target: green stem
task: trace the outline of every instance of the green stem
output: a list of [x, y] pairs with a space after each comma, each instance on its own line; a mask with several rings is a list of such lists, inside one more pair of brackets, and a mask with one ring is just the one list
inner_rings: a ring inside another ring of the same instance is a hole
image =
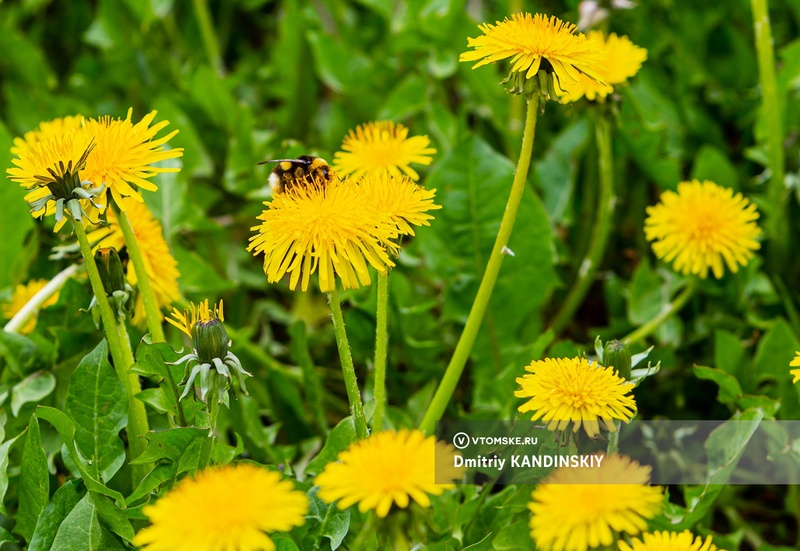
[[377, 297], [376, 324], [375, 367], [375, 385], [374, 390], [375, 408], [372, 420], [373, 431], [381, 431], [383, 427], [383, 418], [386, 390], [387, 339], [388, 340], [387, 330], [388, 280], [388, 274], [378, 274]]
[[338, 291], [335, 286], [329, 294], [329, 302], [333, 316], [334, 330], [341, 363], [344, 381], [357, 436], [361, 438], [367, 438], [369, 432], [363, 408], [348, 340], [346, 334]]
[[502, 264], [524, 190], [533, 147], [539, 103], [538, 95], [534, 94], [532, 99], [528, 102], [526, 119], [521, 150], [516, 172], [507, 204], [490, 258], [463, 331], [441, 381], [420, 425], [420, 429], [428, 434], [432, 431], [435, 421], [441, 418], [450, 400], [468, 359], [478, 333]]
[[[128, 440], [132, 459], [138, 457], [146, 450], [147, 442], [145, 436], [150, 430], [144, 403], [136, 397], [141, 391], [141, 387], [138, 375], [129, 371], [130, 366], [134, 365], [134, 357], [125, 323], [117, 321], [117, 328], [122, 345], [123, 361], [127, 367], [124, 374], [118, 370], [118, 375], [123, 381], [127, 395], [128, 411]], [[133, 486], [136, 487], [141, 480], [145, 477], [149, 469], [149, 465], [145, 464], [141, 465], [131, 465]]]
[[202, 470], [208, 467], [210, 463], [213, 446], [216, 435], [216, 430], [219, 407], [219, 381], [221, 376], [214, 370], [212, 370], [211, 377], [211, 386], [206, 397], [206, 402], [209, 412], [209, 434], [207, 439], [203, 441], [198, 464], [198, 470]]
[[763, 134], [767, 150], [770, 178], [768, 193], [770, 209], [770, 216], [765, 225], [770, 242], [769, 261], [774, 267], [784, 265], [788, 247], [787, 240], [789, 236], [788, 223], [784, 205], [788, 190], [784, 183], [785, 159], [783, 143], [783, 133], [775, 65], [772, 35], [767, 0], [752, 0], [752, 6], [762, 103], [761, 107], [764, 120]]
[[[132, 383], [133, 375], [129, 374], [129, 369], [133, 364], [133, 355], [126, 331], [124, 332], [125, 338], [121, 338], [120, 332], [115, 314], [109, 302], [98, 271], [86, 233], [81, 223], [73, 220], [73, 226], [87, 270], [88, 275], [101, 317], [104, 329], [116, 372], [124, 386], [128, 403], [128, 439], [131, 459], [137, 457], [145, 450], [146, 442], [143, 437], [148, 431], [148, 423], [143, 404], [136, 399], [134, 395], [141, 391], [137, 377], [135, 388]], [[145, 474], [142, 470], [145, 466], [134, 466], [132, 470], [134, 488]], [[137, 408], [137, 403], [142, 406]]]
[[679, 296], [670, 303], [666, 304], [657, 315], [635, 330], [621, 340], [626, 344], [630, 345], [640, 341], [648, 336], [659, 327], [662, 323], [668, 319], [682, 308], [693, 294], [696, 287], [696, 279], [693, 278]]
[[165, 338], [162, 325], [162, 316], [157, 304], [151, 284], [137, 240], [129, 219], [126, 213], [115, 206], [114, 209], [122, 231], [127, 251], [136, 272], [138, 289], [141, 294], [146, 315], [147, 325], [152, 337], [152, 342], [165, 342]]
[[572, 317], [582, 302], [592, 283], [605, 253], [611, 229], [616, 200], [614, 194], [613, 167], [613, 159], [611, 141], [610, 125], [603, 114], [598, 113], [595, 119], [596, 127], [596, 137], [599, 154], [599, 183], [600, 191], [598, 203], [598, 211], [589, 246], [586, 254], [580, 265], [578, 272], [578, 277], [558, 311], [551, 325], [554, 333], [558, 334]]
[[222, 74], [222, 63], [219, 51], [216, 35], [208, 5], [207, 0], [193, 0], [193, 6], [196, 15], [208, 61], [218, 74]]

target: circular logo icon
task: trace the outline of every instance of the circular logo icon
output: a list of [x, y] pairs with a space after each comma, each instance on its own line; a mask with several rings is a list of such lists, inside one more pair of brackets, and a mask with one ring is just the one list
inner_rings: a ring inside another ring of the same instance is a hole
[[470, 438], [468, 434], [464, 432], [460, 432], [455, 434], [453, 438], [453, 445], [458, 449], [464, 449], [468, 446], [470, 442]]

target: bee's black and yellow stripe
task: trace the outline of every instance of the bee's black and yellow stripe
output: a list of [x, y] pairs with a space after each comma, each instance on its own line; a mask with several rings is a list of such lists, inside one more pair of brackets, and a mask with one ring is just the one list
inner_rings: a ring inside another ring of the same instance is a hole
[[274, 192], [283, 192], [299, 184], [315, 181], [326, 184], [332, 177], [332, 171], [328, 163], [322, 158], [308, 155], [304, 155], [294, 159], [277, 159], [262, 162], [258, 164], [277, 163], [270, 175], [269, 182]]

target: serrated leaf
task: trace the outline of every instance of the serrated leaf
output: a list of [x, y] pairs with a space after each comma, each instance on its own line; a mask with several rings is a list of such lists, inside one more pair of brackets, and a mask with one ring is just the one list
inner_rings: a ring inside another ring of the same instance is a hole
[[94, 476], [106, 481], [110, 480], [123, 465], [125, 458], [125, 447], [118, 433], [127, 425], [127, 400], [124, 387], [108, 360], [108, 347], [106, 341], [102, 340], [93, 351], [84, 357], [70, 377], [65, 406], [65, 412], [75, 423], [75, 442], [83, 457], [89, 461], [91, 470]]
[[731, 404], [744, 394], [737, 379], [730, 375], [719, 369], [703, 366], [693, 366], [693, 373], [700, 379], [713, 381], [719, 386], [719, 390], [718, 400], [725, 404]]
[[77, 448], [75, 441], [75, 434], [76, 430], [74, 422], [64, 413], [54, 408], [43, 406], [39, 406], [36, 411], [36, 417], [46, 420], [54, 426], [61, 437], [75, 464], [83, 479], [84, 483], [88, 489], [119, 501], [124, 506], [125, 502], [122, 494], [115, 490], [108, 488], [94, 476], [89, 467]]
[[795, 419], [800, 417], [800, 402], [798, 398], [800, 394], [800, 386], [792, 384], [789, 363], [800, 348], [800, 342], [791, 328], [784, 320], [779, 319], [759, 342], [754, 362], [753, 369], [758, 382], [771, 381], [776, 385], [774, 389], [759, 390], [759, 392], [781, 400], [781, 414], [788, 419]]
[[134, 503], [156, 490], [165, 482], [171, 479], [175, 470], [175, 466], [171, 464], [160, 464], [151, 470], [127, 499], [128, 503]]
[[23, 450], [18, 491], [19, 504], [16, 519], [15, 532], [23, 536], [25, 540], [30, 541], [39, 517], [49, 500], [49, 475], [46, 455], [42, 443], [39, 424], [36, 416], [32, 415], [29, 421], [27, 434]]
[[56, 381], [55, 377], [51, 372], [39, 371], [30, 375], [12, 388], [11, 395], [11, 408], [12, 414], [16, 417], [23, 406], [27, 403], [37, 403], [46, 397], [55, 389]]
[[52, 545], [61, 524], [68, 515], [86, 493], [85, 488], [80, 480], [73, 480], [66, 483], [56, 491], [52, 499], [43, 510], [37, 521], [34, 532], [27, 551], [50, 551], [54, 549]]

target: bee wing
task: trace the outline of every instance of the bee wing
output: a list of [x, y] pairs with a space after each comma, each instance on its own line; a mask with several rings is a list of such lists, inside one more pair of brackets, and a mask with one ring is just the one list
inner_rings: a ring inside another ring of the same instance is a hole
[[272, 160], [267, 160], [260, 162], [256, 163], [259, 165], [282, 162], [297, 162], [297, 160], [295, 159], [274, 159]]

